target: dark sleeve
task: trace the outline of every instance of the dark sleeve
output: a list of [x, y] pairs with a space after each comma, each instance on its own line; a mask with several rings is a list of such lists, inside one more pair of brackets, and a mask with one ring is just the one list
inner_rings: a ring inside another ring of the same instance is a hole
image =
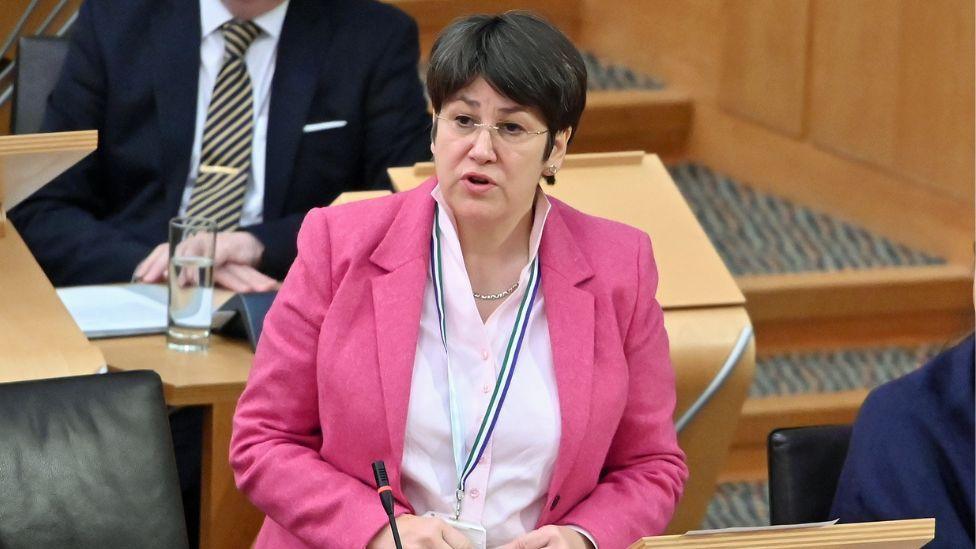
[[[47, 275], [55, 285], [113, 282], [129, 280], [135, 267], [151, 250], [150, 246], [100, 220], [109, 212], [106, 191], [100, 183], [99, 156], [97, 151], [37, 192], [9, 213], [11, 219]], [[91, 2], [84, 2], [73, 28], [69, 49], [61, 75], [48, 101], [42, 132], [96, 129], [102, 128], [107, 83], [94, 27]]]
[[240, 228], [255, 236], [265, 247], [258, 269], [262, 272], [278, 280], [283, 280], [297, 254], [296, 238], [305, 214], [295, 213], [278, 219]]
[[[385, 190], [390, 188], [390, 181], [386, 172], [388, 167], [412, 165], [430, 159], [429, 140], [429, 118], [418, 72], [419, 54], [418, 36], [416, 23], [399, 13], [396, 22], [372, 72], [364, 99], [363, 181], [360, 188]], [[282, 218], [242, 228], [255, 236], [265, 247], [259, 269], [266, 274], [280, 280], [284, 277], [297, 253], [296, 238], [304, 214], [292, 214]]]
[[391, 185], [385, 169], [396, 166], [410, 166], [417, 162], [429, 160], [431, 155], [429, 136], [430, 120], [418, 71], [419, 59], [418, 31], [415, 22], [402, 14], [398, 14], [397, 22], [380, 56], [375, 70], [371, 76], [365, 100], [364, 184], [370, 189], [387, 189]]

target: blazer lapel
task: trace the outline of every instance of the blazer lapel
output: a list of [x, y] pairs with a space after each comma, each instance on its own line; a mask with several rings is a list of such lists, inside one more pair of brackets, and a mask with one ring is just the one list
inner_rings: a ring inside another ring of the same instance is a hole
[[156, 113], [162, 140], [162, 148], [159, 163], [159, 177], [166, 189], [166, 210], [174, 215], [178, 209], [189, 168], [189, 161], [193, 142], [200, 63], [201, 24], [198, 3], [189, 6], [166, 0], [166, 6], [151, 23], [152, 41], [156, 44], [154, 90], [157, 109]]
[[554, 363], [561, 417], [561, 436], [558, 456], [549, 487], [548, 498], [551, 502], [571, 470], [588, 427], [592, 394], [591, 390], [594, 364], [595, 308], [593, 295], [577, 286], [594, 275], [588, 263], [577, 246], [561, 215], [562, 205], [554, 200], [540, 245], [540, 258], [543, 269], [542, 284]]
[[402, 459], [407, 415], [415, 354], [419, 331], [429, 258], [429, 246], [432, 229], [434, 200], [429, 194], [435, 183], [431, 181], [406, 195], [394, 221], [370, 258], [372, 262], [387, 272], [371, 279], [380, 376], [392, 455], [388, 466], [394, 491], [403, 502], [399, 470]]
[[274, 218], [281, 214], [291, 179], [294, 161], [312, 99], [317, 87], [321, 65], [320, 59], [328, 49], [332, 35], [323, 2], [308, 0], [291, 0], [287, 11], [279, 41], [270, 99], [267, 136], [264, 205], [265, 219]]

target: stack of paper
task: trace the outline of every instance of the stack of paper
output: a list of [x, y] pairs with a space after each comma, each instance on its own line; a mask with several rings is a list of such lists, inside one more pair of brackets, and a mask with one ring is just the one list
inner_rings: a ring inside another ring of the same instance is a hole
[[159, 333], [166, 332], [168, 291], [165, 285], [134, 284], [82, 286], [57, 289], [57, 293], [76, 323], [85, 335], [90, 338], [98, 338]]

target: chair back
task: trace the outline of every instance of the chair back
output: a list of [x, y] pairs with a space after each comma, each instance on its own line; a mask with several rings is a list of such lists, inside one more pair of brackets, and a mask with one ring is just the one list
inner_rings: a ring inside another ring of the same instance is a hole
[[770, 521], [772, 525], [830, 521], [829, 513], [839, 477], [846, 457], [852, 429], [852, 425], [830, 425], [779, 429], [772, 432], [767, 440], [769, 487]]
[[154, 372], [138, 371], [0, 384], [0, 547], [7, 549], [47, 547], [69, 547], [77, 549], [115, 547], [186, 548], [188, 543], [171, 435], [159, 376]]
[[11, 113], [11, 133], [17, 134], [39, 133], [42, 124], [48, 99], [58, 80], [68, 49], [68, 42], [67, 38], [45, 36], [20, 37], [16, 60], [16, 72]]

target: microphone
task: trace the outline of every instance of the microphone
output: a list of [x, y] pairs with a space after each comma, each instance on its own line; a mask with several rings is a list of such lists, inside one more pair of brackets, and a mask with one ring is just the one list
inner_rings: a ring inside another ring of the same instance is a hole
[[373, 461], [372, 466], [374, 477], [377, 487], [377, 491], [384, 509], [388, 517], [396, 549], [402, 549], [401, 542], [394, 514], [394, 503], [392, 490], [389, 484], [388, 477], [383, 460]]

